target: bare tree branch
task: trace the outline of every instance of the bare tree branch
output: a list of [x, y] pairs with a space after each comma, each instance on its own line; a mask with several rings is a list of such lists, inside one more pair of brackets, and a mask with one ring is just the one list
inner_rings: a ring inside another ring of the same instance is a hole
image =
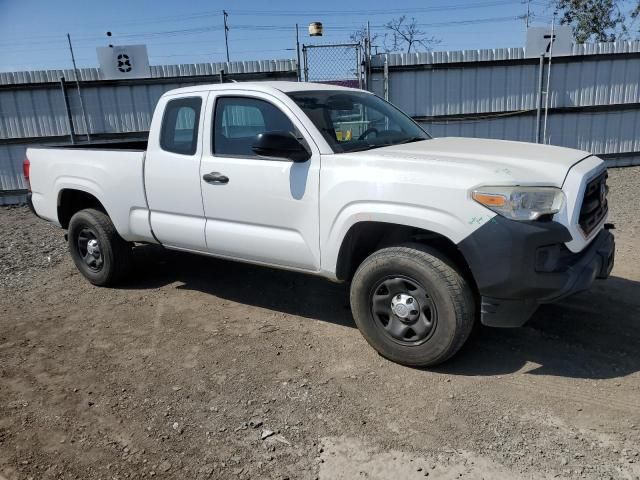
[[[428, 51], [433, 48], [431, 47], [441, 42], [437, 38], [430, 36], [425, 32], [420, 29], [415, 18], [408, 20], [405, 15], [391, 20], [385, 24], [385, 29], [389, 31], [389, 36], [385, 35], [385, 49], [388, 51], [398, 51], [406, 48], [407, 53], [411, 53], [412, 48], [414, 52], [419, 45]], [[390, 46], [387, 45], [387, 39], [390, 43]]]

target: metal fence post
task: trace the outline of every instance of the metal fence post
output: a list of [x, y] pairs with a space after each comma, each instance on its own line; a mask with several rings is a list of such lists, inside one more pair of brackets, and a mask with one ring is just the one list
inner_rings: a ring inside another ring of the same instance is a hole
[[540, 144], [540, 138], [541, 128], [540, 128], [542, 104], [543, 86], [545, 56], [545, 55], [544, 53], [540, 55], [539, 72], [538, 81], [537, 104], [537, 109], [535, 131], [535, 142]]
[[363, 82], [365, 90], [370, 90], [370, 85], [369, 64], [370, 59], [368, 56], [368, 48], [367, 46], [368, 42], [368, 38], [364, 37], [364, 42], [362, 58], [363, 74]]
[[358, 81], [358, 88], [362, 89], [363, 84], [362, 79], [363, 81], [363, 70], [360, 59], [361, 48], [359, 44], [356, 48], [356, 70]]
[[65, 84], [65, 79], [63, 75], [59, 79], [61, 90], [62, 95], [65, 107], [67, 118], [69, 125], [69, 130], [70, 140], [71, 144], [75, 144], [75, 133], [73, 121], [69, 101]]
[[308, 61], [307, 48], [304, 44], [302, 48], [303, 54], [304, 69], [303, 67], [304, 75], [304, 81], [307, 82], [309, 77], [308, 72], [309, 74], [308, 67]]
[[383, 83], [384, 99], [389, 102], [389, 73], [388, 56], [386, 53], [385, 56], [383, 74]]
[[554, 15], [552, 25], [551, 34], [551, 38], [549, 50], [549, 59], [547, 72], [547, 76], [545, 96], [545, 108], [543, 126], [543, 143], [548, 145], [549, 139], [547, 135], [547, 130], [548, 112], [550, 104], [550, 98], [549, 98], [551, 86], [550, 84], [551, 78], [551, 73], [553, 54], [553, 50], [555, 38], [555, 13]]

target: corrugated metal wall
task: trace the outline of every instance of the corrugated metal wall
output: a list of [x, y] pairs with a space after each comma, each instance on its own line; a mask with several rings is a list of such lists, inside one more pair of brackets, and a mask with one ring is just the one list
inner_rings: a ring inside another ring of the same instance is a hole
[[[506, 66], [495, 65], [487, 66], [479, 64], [443, 69], [396, 71], [390, 68], [389, 99], [409, 114], [415, 116], [436, 116], [469, 113], [489, 113], [535, 109], [537, 104], [537, 89], [539, 65], [518, 64]], [[552, 65], [550, 108], [640, 103], [640, 58], [619, 57], [600, 61], [596, 57], [577, 62], [557, 62]], [[377, 73], [374, 82], [377, 92], [379, 82]]]
[[[266, 73], [271, 72], [289, 72], [297, 70], [295, 60], [284, 60], [266, 60], [189, 64], [159, 65], [150, 67], [151, 78], [162, 78], [185, 77], [217, 75], [222, 71], [226, 74]], [[59, 78], [63, 76], [70, 81], [75, 80], [74, 70], [70, 69], [49, 70], [14, 72], [0, 72], [0, 85], [16, 85], [58, 82]], [[100, 68], [83, 68], [78, 70], [80, 81], [95, 81], [104, 80]]]
[[[24, 159], [25, 145], [18, 144], [14, 145], [0, 145], [0, 186], [2, 190], [21, 190], [26, 188], [23, 177], [22, 164]], [[14, 204], [19, 202], [24, 201], [24, 196], [17, 195], [11, 196], [4, 196], [0, 195], [0, 205]]]
[[[296, 80], [297, 66], [294, 60], [267, 60], [242, 62], [156, 66], [151, 67], [152, 78], [122, 81], [103, 80], [99, 69], [81, 69], [78, 76], [83, 80], [82, 91], [90, 133], [102, 135], [143, 134], [148, 131], [155, 106], [162, 93], [175, 88], [206, 83], [218, 83], [221, 69], [225, 78], [239, 81], [248, 80]], [[60, 76], [65, 78], [73, 125], [77, 134], [86, 134], [79, 100], [75, 86], [73, 69], [45, 71], [0, 73], [0, 205], [24, 200], [24, 196], [2, 196], [1, 191], [26, 189], [21, 171], [26, 148], [30, 145], [43, 145], [67, 142], [69, 132], [69, 124], [59, 80]]]
[[[83, 85], [82, 92], [89, 125], [91, 133], [113, 133], [138, 132], [148, 130], [155, 105], [162, 94], [171, 89], [194, 84], [191, 82], [173, 82], [132, 85], [101, 85], [95, 86], [90, 83]], [[48, 87], [16, 90], [0, 88], [0, 139], [30, 138], [68, 135], [69, 131], [68, 121], [62, 94], [59, 84]], [[69, 101], [75, 132], [81, 134], [86, 133], [84, 126], [81, 107], [74, 84], [68, 83], [67, 88]]]
[[[387, 94], [390, 101], [419, 121], [435, 136], [463, 136], [530, 141], [535, 141], [536, 111], [538, 100], [539, 58], [527, 59], [523, 48], [379, 55], [373, 58], [372, 90], [380, 96]], [[548, 143], [587, 150], [606, 156], [610, 166], [640, 164], [640, 136], [638, 132], [640, 112], [640, 41], [575, 45], [571, 56], [555, 57], [552, 64], [547, 132]], [[388, 91], [385, 93], [384, 62], [388, 65]], [[544, 87], [546, 83], [547, 67], [544, 71]]]

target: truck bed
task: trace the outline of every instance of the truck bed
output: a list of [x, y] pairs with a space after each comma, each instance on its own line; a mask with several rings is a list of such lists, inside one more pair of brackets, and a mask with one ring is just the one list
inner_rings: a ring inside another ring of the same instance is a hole
[[61, 195], [65, 190], [77, 190], [95, 197], [108, 213], [121, 236], [130, 241], [145, 241], [152, 238], [148, 223], [148, 212], [143, 179], [146, 141], [134, 141], [129, 140], [117, 142], [99, 142], [88, 144], [64, 145], [59, 147], [29, 148], [27, 154], [31, 167], [31, 178], [32, 200], [36, 213], [47, 220], [58, 222], [57, 206]]

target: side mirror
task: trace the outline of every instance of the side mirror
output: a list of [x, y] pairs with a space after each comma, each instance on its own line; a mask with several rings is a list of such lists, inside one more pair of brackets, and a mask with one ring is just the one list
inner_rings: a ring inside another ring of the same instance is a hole
[[253, 152], [261, 156], [279, 158], [283, 158], [297, 162], [305, 162], [312, 156], [303, 144], [289, 132], [279, 131], [273, 132], [266, 132], [258, 135], [252, 146]]

